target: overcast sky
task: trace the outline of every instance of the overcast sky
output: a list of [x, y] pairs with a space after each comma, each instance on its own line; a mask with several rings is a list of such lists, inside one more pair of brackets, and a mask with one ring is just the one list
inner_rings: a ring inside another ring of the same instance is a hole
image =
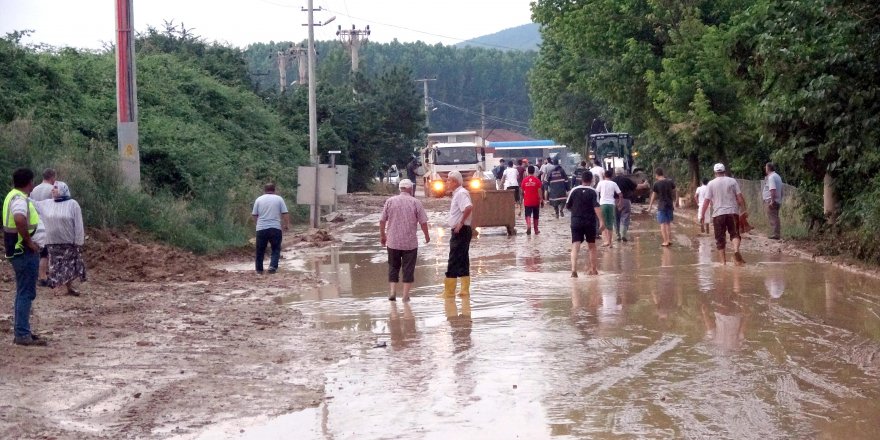
[[[530, 0], [314, 0], [314, 6], [326, 9], [315, 13], [315, 22], [322, 22], [335, 15], [336, 20], [325, 28], [316, 28], [315, 38], [319, 40], [333, 40], [338, 25], [350, 29], [353, 24], [361, 29], [370, 24], [370, 41], [387, 42], [397, 39], [404, 42], [423, 41], [430, 43], [454, 44], [463, 40], [491, 33], [530, 22]], [[148, 25], [160, 28], [165, 20], [181, 23], [208, 41], [219, 41], [242, 47], [254, 42], [285, 41], [300, 41], [307, 38], [306, 13], [301, 11], [307, 0], [134, 0], [133, 7], [136, 31], [144, 31]], [[31, 29], [35, 31], [26, 42], [83, 48], [102, 48], [102, 42], [113, 43], [115, 39], [115, 0], [0, 0], [0, 35], [15, 30]]]

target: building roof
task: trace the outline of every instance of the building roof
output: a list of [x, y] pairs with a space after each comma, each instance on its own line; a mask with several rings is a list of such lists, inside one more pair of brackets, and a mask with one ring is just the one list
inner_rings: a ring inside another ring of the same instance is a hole
[[485, 137], [480, 130], [477, 130], [478, 136], [482, 137], [488, 142], [498, 142], [521, 141], [525, 141], [534, 140], [534, 138], [506, 129], [493, 129], [485, 131]]

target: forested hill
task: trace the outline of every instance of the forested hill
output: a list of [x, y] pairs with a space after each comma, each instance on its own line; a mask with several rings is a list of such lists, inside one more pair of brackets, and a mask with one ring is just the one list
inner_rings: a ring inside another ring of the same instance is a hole
[[[531, 107], [527, 87], [527, 77], [536, 57], [536, 52], [507, 51], [477, 47], [460, 47], [414, 43], [395, 42], [388, 43], [367, 42], [360, 50], [359, 72], [368, 77], [388, 71], [396, 67], [411, 70], [414, 79], [437, 78], [428, 84], [431, 101], [430, 131], [451, 131], [480, 127], [482, 107], [487, 115], [486, 128], [504, 128], [528, 134], [531, 117]], [[261, 91], [277, 91], [279, 87], [279, 72], [275, 56], [277, 52], [291, 47], [290, 41], [250, 45], [245, 51], [249, 71], [254, 82]], [[318, 79], [333, 85], [345, 84], [348, 80], [351, 63], [349, 55], [340, 41], [317, 42], [318, 60]], [[287, 66], [287, 80], [291, 83], [298, 80], [298, 70], [295, 60]], [[416, 84], [421, 92], [421, 84]]]
[[541, 38], [539, 25], [535, 23], [530, 23], [510, 28], [491, 34], [482, 36], [459, 43], [455, 46], [460, 47], [472, 46], [490, 48], [496, 48], [504, 50], [538, 51], [541, 43]]

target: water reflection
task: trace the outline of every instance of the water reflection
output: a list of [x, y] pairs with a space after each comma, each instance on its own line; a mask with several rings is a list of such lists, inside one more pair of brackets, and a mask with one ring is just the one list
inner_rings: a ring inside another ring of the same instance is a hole
[[734, 268], [732, 272], [725, 268], [722, 272], [715, 290], [701, 301], [701, 314], [706, 330], [706, 337], [723, 353], [737, 351], [743, 346], [749, 313], [746, 301], [746, 296], [742, 294], [740, 282], [741, 273], [739, 269]]
[[400, 314], [397, 302], [390, 302], [390, 312], [388, 321], [388, 325], [392, 348], [397, 349], [402, 349], [412, 344], [417, 337], [416, 328], [416, 322], [409, 302], [403, 303], [403, 315]]
[[473, 326], [471, 315], [471, 305], [469, 296], [462, 298], [460, 313], [454, 298], [448, 298], [444, 300], [444, 307], [452, 339], [452, 367], [456, 388], [456, 396], [459, 403], [468, 402], [474, 394], [477, 384], [476, 373], [473, 367], [474, 356], [470, 351], [473, 345], [471, 337]]

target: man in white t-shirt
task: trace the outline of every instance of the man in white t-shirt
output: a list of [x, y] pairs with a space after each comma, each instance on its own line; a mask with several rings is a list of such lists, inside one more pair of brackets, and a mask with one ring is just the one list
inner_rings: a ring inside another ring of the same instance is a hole
[[593, 167], [590, 170], [593, 176], [593, 183], [592, 187], [597, 187], [595, 186], [604, 179], [605, 170], [598, 159], [595, 159]]
[[[513, 165], [513, 161], [508, 161], [508, 165], [503, 174], [503, 186], [504, 190], [509, 190], [514, 192], [514, 197], [515, 205], [519, 212], [519, 208], [521, 205], [521, 196], [518, 169]], [[520, 215], [518, 211], [516, 215]]]
[[696, 189], [694, 196], [696, 202], [697, 210], [697, 222], [699, 223], [700, 227], [701, 234], [709, 232], [709, 227], [704, 218], [700, 216], [701, 209], [705, 198], [705, 193], [706, 187], [709, 181], [707, 178], [702, 178], [702, 185]]
[[725, 166], [718, 162], [713, 168], [716, 177], [707, 184], [704, 194], [704, 201], [700, 211], [700, 217], [703, 219], [711, 203], [712, 209], [712, 221], [715, 234], [716, 244], [721, 256], [722, 263], [726, 265], [726, 233], [730, 235], [730, 240], [734, 247], [735, 264], [740, 265], [745, 264], [739, 251], [741, 242], [739, 231], [739, 212], [747, 212], [745, 201], [737, 181], [725, 175]]
[[[469, 192], [463, 186], [463, 179], [461, 173], [457, 171], [451, 171], [447, 178], [447, 187], [453, 190], [451, 203], [447, 221], [448, 225], [451, 229], [450, 248], [447, 269], [445, 274], [443, 298], [454, 298], [457, 281], [461, 278], [461, 289], [458, 295], [464, 297], [469, 296], [470, 279], [469, 264], [469, 247], [473, 232], [471, 226], [471, 215], [473, 208]], [[516, 172], [515, 168], [509, 167], [508, 171], [512, 169]]]
[[[615, 225], [616, 205], [615, 197], [621, 197], [621, 191], [618, 185], [612, 180], [613, 174], [611, 170], [604, 170], [603, 179], [596, 186], [596, 191], [599, 196], [599, 202], [603, 220], [605, 225]], [[612, 227], [607, 227], [602, 233], [604, 243], [600, 246], [609, 248], [613, 247], [612, 242]]]
[[276, 188], [274, 183], [269, 183], [264, 186], [264, 194], [257, 198], [253, 207], [252, 214], [256, 223], [256, 245], [255, 268], [257, 274], [263, 274], [263, 262], [267, 245], [271, 245], [271, 253], [269, 270], [270, 274], [277, 272], [280, 256], [282, 237], [282, 230], [289, 231], [289, 213], [283, 198], [275, 194]]

